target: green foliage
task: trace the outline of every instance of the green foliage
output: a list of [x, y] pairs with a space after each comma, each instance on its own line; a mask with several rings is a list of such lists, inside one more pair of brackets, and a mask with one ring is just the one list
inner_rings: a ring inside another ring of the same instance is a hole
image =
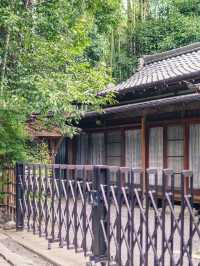
[[31, 141], [27, 141], [26, 146], [26, 160], [29, 162], [36, 163], [40, 163], [47, 164], [51, 163], [48, 146], [45, 142], [40, 142], [33, 140]]
[[[186, 1], [173, 1], [173, 5], [169, 4], [165, 8], [167, 11], [164, 16], [155, 17], [153, 13], [151, 16], [142, 22], [138, 23], [134, 35], [135, 39], [137, 43], [138, 49], [137, 53], [140, 55], [144, 54], [148, 54], [161, 51], [164, 51], [182, 46], [200, 40], [200, 17], [196, 13], [196, 9], [193, 13], [194, 3], [189, 5], [189, 1], [187, 6], [185, 6]], [[163, 7], [161, 10], [163, 11]]]
[[150, 54], [164, 51], [192, 43], [200, 40], [200, 4], [198, 0], [146, 0], [141, 3], [141, 1], [135, 0], [124, 0], [125, 6], [121, 11], [122, 16], [117, 28], [114, 29], [113, 39], [109, 41], [111, 48], [110, 53], [113, 76], [118, 82], [125, 79], [135, 71], [137, 63], [137, 59], [144, 54]]
[[[24, 134], [24, 125], [30, 114], [34, 112], [38, 113], [45, 126], [54, 125], [58, 126], [62, 131], [64, 135], [72, 136], [76, 131], [76, 126], [86, 109], [99, 110], [101, 106], [112, 101], [112, 96], [101, 98], [97, 96], [98, 92], [108, 84], [111, 80], [111, 71], [99, 60], [94, 63], [87, 55], [87, 50], [92, 44], [91, 34], [96, 24], [100, 23], [97, 18], [98, 9], [100, 13], [105, 12], [108, 5], [101, 1], [95, 1], [95, 6], [92, 1], [86, 2], [84, 6], [82, 1], [68, 1], [64, 0], [44, 1], [25, 1], [15, 0], [7, 1], [1, 0], [0, 11], [0, 26], [1, 30], [0, 41], [0, 62], [1, 66], [0, 101], [0, 109], [2, 118], [0, 121], [0, 155], [4, 160], [8, 158], [15, 160], [23, 157], [26, 149]], [[108, 14], [112, 11], [108, 9]], [[102, 15], [98, 15], [99, 20]], [[99, 26], [99, 31], [102, 31]]]
[[113, 80], [119, 82], [127, 78], [136, 70], [137, 60], [141, 55], [168, 50], [200, 40], [200, 5], [199, 0], [94, 0], [9, 0], [0, 0], [0, 114], [0, 156], [1, 160], [15, 161], [27, 158], [34, 161], [47, 159], [44, 145], [31, 147], [31, 153], [27, 151], [28, 138], [25, 131], [25, 122], [32, 112], [38, 113], [44, 126], [58, 126], [64, 135], [73, 136], [76, 132], [76, 127], [86, 110], [100, 110], [103, 105], [113, 102], [113, 96], [97, 97], [98, 92]]

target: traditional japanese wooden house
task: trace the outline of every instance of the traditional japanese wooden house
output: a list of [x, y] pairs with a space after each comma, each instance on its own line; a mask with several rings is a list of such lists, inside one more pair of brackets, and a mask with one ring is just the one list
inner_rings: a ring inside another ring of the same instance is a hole
[[[127, 80], [102, 92], [101, 97], [106, 93], [110, 91], [116, 92], [118, 103], [114, 106], [109, 106], [105, 108], [103, 113], [88, 112], [85, 117], [81, 120], [80, 125], [82, 129], [82, 134], [67, 142], [66, 159], [63, 163], [84, 164], [100, 164], [147, 168], [154, 167], [159, 169], [170, 168], [174, 170], [175, 174], [175, 182], [178, 187], [180, 180], [180, 172], [184, 169], [191, 169], [194, 174], [194, 188], [197, 194], [200, 188], [200, 43], [194, 43], [187, 46], [158, 54], [146, 56], [140, 59], [140, 63], [137, 72]], [[159, 182], [161, 182], [161, 176], [159, 173]]]

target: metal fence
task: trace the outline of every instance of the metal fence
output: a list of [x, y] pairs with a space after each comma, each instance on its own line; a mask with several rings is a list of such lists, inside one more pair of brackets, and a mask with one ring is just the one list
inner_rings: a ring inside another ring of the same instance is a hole
[[[144, 173], [139, 169], [133, 169], [122, 167], [93, 166], [61, 165], [17, 164], [17, 199], [16, 203], [17, 229], [26, 229], [47, 238], [49, 250], [53, 242], [58, 242], [60, 247], [74, 248], [76, 252], [83, 251], [86, 256], [90, 256], [91, 265], [100, 262], [104, 265], [132, 266], [139, 265], [171, 265], [200, 265], [200, 219], [198, 209], [194, 209], [193, 196], [193, 177], [191, 171], [182, 171], [179, 191], [175, 191], [175, 177], [173, 172], [168, 169], [163, 170], [162, 181], [162, 186], [158, 186], [158, 175], [156, 169], [149, 169]], [[140, 178], [140, 183], [135, 184], [134, 180]]]

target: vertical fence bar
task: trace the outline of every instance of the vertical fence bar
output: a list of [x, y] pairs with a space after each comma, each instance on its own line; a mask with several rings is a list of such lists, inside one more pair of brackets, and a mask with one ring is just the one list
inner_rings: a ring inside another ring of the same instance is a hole
[[[175, 202], [175, 176], [172, 170], [170, 177], [171, 179], [170, 185], [171, 183], [171, 202], [173, 210], [174, 210]], [[170, 221], [170, 229], [171, 245], [171, 251], [173, 255], [174, 252], [174, 231], [173, 233], [174, 225], [174, 217], [172, 212], [171, 211], [170, 219], [171, 223]], [[170, 266], [174, 265], [172, 257], [170, 259]]]
[[[86, 206], [87, 195], [86, 192], [86, 184], [87, 180], [86, 179], [87, 174], [87, 170], [84, 166], [83, 168], [82, 176], [83, 188], [82, 186], [83, 195], [83, 247], [85, 257], [87, 254], [87, 235], [86, 218], [87, 213]], [[89, 217], [88, 218], [89, 220]]]
[[[146, 176], [145, 185], [145, 191], [143, 190], [144, 188], [143, 179], [143, 177], [141, 181], [142, 181], [142, 195], [141, 197], [142, 205], [143, 207], [144, 196], [145, 194], [145, 205], [146, 209], [145, 212], [146, 220], [145, 229], [146, 227], [145, 236], [145, 266], [148, 266], [148, 259], [149, 243], [148, 239], [149, 229], [149, 193], [149, 176], [146, 172], [146, 169], [144, 175]], [[142, 223], [141, 221], [142, 226], [142, 230], [143, 230], [143, 226], [144, 220], [143, 222], [143, 217], [141, 217]], [[143, 238], [141, 233], [141, 243], [143, 243]]]
[[[111, 204], [112, 203], [108, 204], [108, 206], [106, 218], [106, 224], [107, 228], [106, 226], [107, 231], [106, 229], [108, 243], [107, 244], [107, 254], [108, 262], [110, 262], [111, 258], [110, 248], [111, 244], [110, 246], [111, 242], [110, 244], [111, 238], [111, 234], [110, 230], [111, 230], [110, 224], [111, 214]], [[107, 169], [106, 183], [107, 185], [106, 193], [106, 197], [108, 201], [109, 203], [110, 201], [110, 189], [111, 181], [110, 183], [111, 177], [111, 173], [110, 169]]]
[[32, 207], [31, 203], [32, 205], [31, 198], [31, 180], [30, 182], [31, 176], [31, 169], [30, 164], [27, 170], [27, 180], [28, 178], [27, 183], [27, 212], [28, 210], [27, 219], [27, 227], [29, 232], [31, 229], [30, 223], [31, 215], [31, 208], [32, 210], [31, 206]]
[[54, 241], [55, 239], [55, 169], [53, 164], [52, 169], [51, 185], [52, 192], [51, 203], [51, 218], [52, 216], [51, 221], [51, 241]]
[[36, 183], [37, 174], [36, 171], [37, 173], [36, 165], [33, 165], [33, 175], [32, 179], [33, 185], [32, 200], [33, 212], [33, 234], [37, 233], [36, 232], [36, 224], [37, 212], [36, 207], [37, 209], [36, 204], [36, 186], [37, 188]]
[[106, 252], [106, 244], [103, 233], [101, 224], [101, 220], [104, 224], [105, 228], [107, 228], [107, 224], [105, 219], [106, 217], [106, 209], [100, 197], [99, 198], [101, 191], [100, 186], [103, 185], [107, 187], [108, 190], [107, 183], [108, 169], [105, 167], [94, 166], [93, 187], [94, 190], [97, 194], [97, 204], [93, 205], [92, 214], [92, 228], [94, 236], [92, 247], [94, 258], [94, 260], [105, 256]]
[[162, 177], [163, 177], [162, 180], [162, 261], [161, 259], [162, 263], [162, 266], [165, 266], [165, 222], [166, 224], [165, 220], [166, 204], [166, 200], [165, 196], [166, 190], [166, 177], [167, 177], [164, 171], [163, 170]]
[[[162, 173], [162, 257], [162, 266], [166, 265], [165, 264], [165, 236], [166, 228], [165, 230], [166, 222], [166, 197], [167, 189], [169, 181], [169, 178], [172, 173], [169, 169], [164, 169]], [[171, 225], [171, 230], [173, 230], [173, 228]], [[171, 260], [170, 260], [171, 262], [173, 261]]]
[[[158, 219], [155, 209], [154, 212], [154, 219], [155, 229], [154, 233], [155, 231], [154, 245], [156, 252], [157, 257], [158, 257]], [[157, 210], [158, 208], [158, 173], [157, 169], [155, 169], [154, 176], [155, 180], [154, 184], [155, 188], [155, 203]], [[160, 264], [159, 263], [156, 257], [155, 259], [154, 257], [154, 263], [156, 266]], [[163, 228], [163, 229], [165, 233], [165, 228]]]
[[22, 181], [22, 177], [23, 173], [24, 165], [20, 163], [17, 163], [16, 166], [16, 229], [19, 230], [23, 230], [24, 226], [24, 218], [20, 205], [20, 203], [23, 199], [23, 193], [21, 181]]
[[183, 266], [183, 262], [184, 252], [185, 254], [184, 249], [184, 222], [185, 206], [185, 201], [184, 197], [185, 193], [185, 188], [184, 175], [185, 174], [181, 173], [181, 230], [180, 234], [181, 232], [180, 240], [181, 244], [180, 253], [180, 266]]
[[38, 183], [39, 189], [38, 187], [39, 192], [38, 190], [38, 195], [39, 199], [38, 199], [39, 215], [38, 219], [39, 223], [39, 235], [41, 238], [42, 234], [42, 195], [43, 197], [42, 192], [42, 180], [41, 167], [41, 163], [38, 167]]
[[69, 234], [70, 230], [69, 215], [69, 199], [70, 195], [69, 192], [70, 194], [69, 185], [70, 175], [70, 171], [69, 166], [66, 170], [66, 187], [65, 185], [66, 191], [66, 198], [67, 196], [66, 203], [66, 226], [67, 230], [66, 235], [66, 239], [67, 249], [69, 249], [70, 245]]
[[72, 184], [74, 191], [74, 225], [75, 231], [74, 240], [75, 248], [75, 252], [78, 252], [78, 219], [77, 215], [78, 207], [77, 208], [78, 201], [77, 196], [78, 198], [78, 188], [77, 184], [79, 172], [80, 172], [79, 168], [75, 168], [74, 175], [74, 179]]
[[45, 167], [45, 178], [44, 176], [45, 180], [44, 182], [45, 188], [45, 193], [44, 191], [45, 199], [44, 205], [45, 211], [45, 219], [44, 217], [45, 222], [44, 220], [45, 226], [45, 236], [47, 240], [48, 236], [48, 225], [49, 221], [48, 212], [48, 192], [49, 194], [48, 187], [48, 169], [46, 164]]
[[[192, 258], [193, 242], [193, 220], [191, 212], [190, 214], [190, 219], [189, 224], [190, 222], [189, 229], [189, 253]], [[193, 209], [193, 192], [194, 194], [193, 189], [193, 175], [191, 172], [189, 178], [189, 201], [191, 209]], [[190, 265], [191, 266], [192, 266], [191, 262]]]
[[134, 232], [134, 216], [135, 204], [134, 187], [134, 172], [132, 168], [129, 174], [130, 175], [129, 179], [130, 177], [128, 184], [129, 182], [129, 187], [130, 205], [131, 212], [130, 223], [130, 262], [130, 266], [133, 266], [134, 264], [133, 259], [134, 261], [134, 239], [135, 241]]
[[61, 165], [59, 165], [59, 169], [58, 174], [59, 172], [58, 179], [58, 202], [59, 218], [58, 216], [59, 220], [58, 222], [59, 224], [59, 246], [62, 247], [63, 247], [62, 232], [62, 207], [61, 203], [62, 205], [61, 199], [62, 201], [62, 189], [61, 184], [62, 186], [61, 182], [62, 174]]
[[122, 265], [121, 248], [122, 243], [121, 238], [121, 231], [122, 227], [121, 220], [121, 214], [122, 204], [121, 200], [122, 194], [121, 188], [122, 184], [122, 172], [119, 170], [116, 171], [117, 189], [117, 202], [118, 206], [117, 223], [117, 241], [118, 245], [117, 256], [117, 262], [118, 266], [120, 266]]
[[128, 221], [127, 226], [128, 224], [128, 243], [127, 258], [128, 266], [132, 265], [131, 264], [132, 255], [131, 257], [132, 249], [132, 234], [131, 217], [131, 203], [132, 205], [131, 198], [130, 188], [131, 186], [131, 172], [129, 168], [125, 171], [125, 186], [127, 186], [128, 203], [130, 205], [126, 207], [130, 209], [127, 210], [128, 216], [127, 214]]
[[[191, 171], [187, 170], [183, 170], [181, 174], [182, 180], [181, 179], [182, 184], [183, 196], [182, 195], [183, 205], [183, 213], [182, 215], [184, 216], [184, 212], [188, 206], [192, 211], [193, 205], [193, 176]], [[187, 254], [189, 262], [189, 266], [193, 265], [192, 260], [192, 243], [193, 235], [192, 231], [193, 227], [193, 221], [191, 213], [190, 212], [189, 221], [189, 237], [187, 245], [185, 245], [184, 240], [185, 240], [183, 235], [183, 239], [181, 239], [182, 243], [183, 254], [187, 252]], [[187, 224], [185, 224], [185, 217], [184, 217], [183, 226], [183, 230], [182, 234], [184, 234], [184, 229]], [[187, 205], [188, 203], [189, 205], [189, 206]], [[185, 247], [183, 246], [184, 244], [185, 246]]]

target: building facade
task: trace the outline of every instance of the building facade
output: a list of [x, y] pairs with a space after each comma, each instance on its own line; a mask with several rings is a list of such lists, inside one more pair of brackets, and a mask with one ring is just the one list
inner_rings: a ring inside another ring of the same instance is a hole
[[193, 171], [194, 177], [194, 187], [197, 196], [199, 194], [200, 184], [200, 43], [195, 43], [188, 46], [155, 55], [145, 56], [140, 60], [140, 65], [137, 72], [126, 81], [102, 92], [101, 97], [111, 91], [115, 92], [118, 104], [106, 107], [102, 113], [91, 112], [87, 113], [80, 123], [83, 132], [72, 140], [65, 141], [61, 150], [67, 146], [65, 157], [67, 159], [62, 163], [83, 164], [101, 164], [134, 167], [139, 167], [143, 169], [152, 168], [157, 168], [159, 172], [158, 182], [161, 184], [161, 169], [166, 168], [173, 169], [175, 174], [175, 183], [178, 188], [180, 181], [180, 174], [183, 169], [189, 169]]

